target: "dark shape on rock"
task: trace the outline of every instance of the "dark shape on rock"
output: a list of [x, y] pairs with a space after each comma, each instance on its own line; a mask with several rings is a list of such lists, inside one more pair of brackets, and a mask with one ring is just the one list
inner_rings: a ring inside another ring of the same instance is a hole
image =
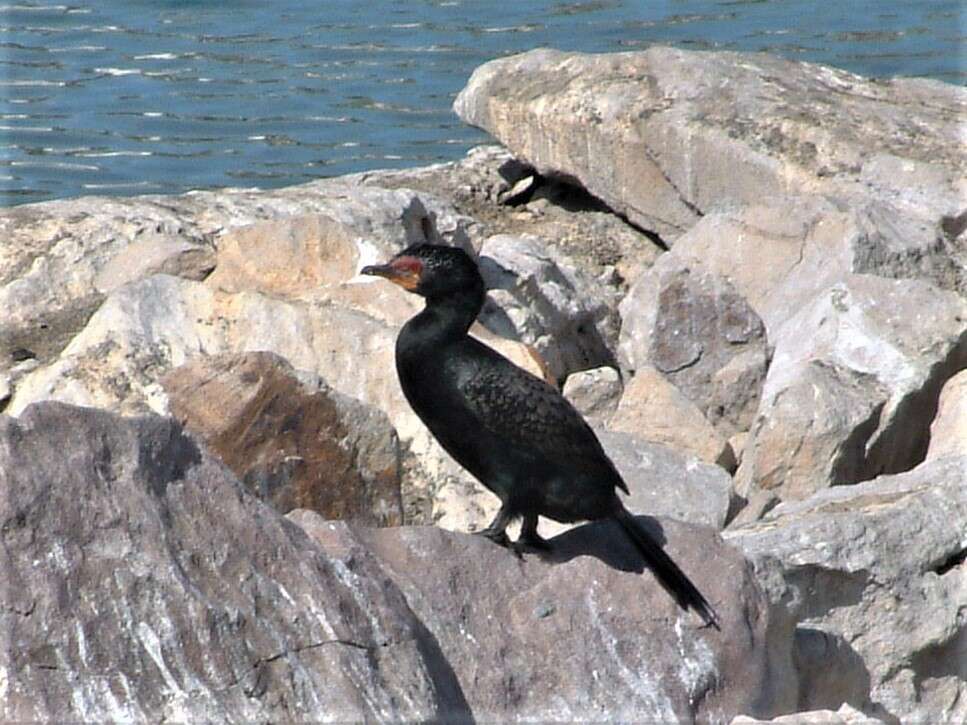
[[268, 352], [244, 352], [194, 358], [162, 378], [173, 415], [204, 442], [245, 483], [249, 490], [284, 514], [294, 508], [312, 509], [329, 519], [353, 520], [370, 525], [399, 525], [402, 521], [398, 443], [396, 433], [383, 413], [335, 391], [318, 377], [295, 370], [285, 359]]
[[396, 362], [402, 388], [410, 405], [449, 454], [501, 499], [501, 507], [493, 522], [482, 533], [500, 545], [511, 545], [504, 530], [514, 518], [524, 518], [518, 546], [546, 549], [548, 544], [537, 534], [538, 515], [562, 522], [616, 519], [658, 578], [683, 609], [694, 608], [707, 623], [717, 626], [715, 613], [703, 596], [651, 535], [623, 506], [615, 490], [629, 491], [588, 424], [557, 390], [466, 334], [484, 302], [484, 284], [475, 263], [462, 249], [421, 243], [407, 248], [384, 265], [365, 267], [361, 273], [381, 276], [427, 299], [424, 310], [405, 324], [397, 340]]

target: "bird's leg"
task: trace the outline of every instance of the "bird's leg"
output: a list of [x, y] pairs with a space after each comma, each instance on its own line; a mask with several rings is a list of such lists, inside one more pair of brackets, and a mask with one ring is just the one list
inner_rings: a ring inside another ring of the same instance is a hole
[[520, 534], [515, 545], [518, 550], [523, 549], [528, 549], [542, 551], [550, 551], [552, 547], [548, 542], [537, 533], [538, 515], [533, 513], [524, 515]]
[[513, 517], [507, 505], [503, 503], [490, 525], [478, 533], [494, 542], [502, 547], [511, 548], [511, 542], [505, 531]]

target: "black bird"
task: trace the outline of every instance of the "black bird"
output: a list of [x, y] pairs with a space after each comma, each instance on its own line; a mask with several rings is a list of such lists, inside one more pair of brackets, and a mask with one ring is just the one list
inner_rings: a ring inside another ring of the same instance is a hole
[[504, 530], [513, 519], [522, 517], [522, 530], [515, 547], [550, 548], [537, 532], [538, 515], [562, 522], [612, 518], [619, 523], [661, 583], [684, 609], [694, 608], [706, 623], [718, 627], [715, 611], [677, 565], [622, 504], [615, 489], [629, 490], [589, 426], [557, 389], [529, 373], [467, 334], [484, 303], [485, 285], [474, 261], [461, 248], [417, 243], [382, 265], [364, 267], [362, 274], [381, 276], [426, 299], [425, 308], [403, 326], [396, 343], [396, 366], [405, 398], [446, 451], [500, 499], [501, 507], [493, 522], [481, 533], [502, 546], [512, 546]]

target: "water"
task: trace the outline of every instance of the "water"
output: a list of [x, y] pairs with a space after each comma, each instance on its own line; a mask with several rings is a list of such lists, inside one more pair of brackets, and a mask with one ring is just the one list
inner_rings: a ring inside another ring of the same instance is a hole
[[412, 166], [456, 158], [487, 137], [461, 123], [449, 108], [474, 68], [488, 59], [541, 46], [595, 52], [640, 49], [659, 42], [687, 48], [769, 51], [791, 58], [825, 63], [874, 77], [926, 76], [960, 84], [966, 83], [962, 0], [664, 0], [506, 3], [488, 0], [378, 0], [370, 2], [292, 0], [212, 2], [197, 0], [102, 0], [62, 5], [50, 0], [15, 0], [0, 9], [0, 203], [10, 204], [89, 194], [173, 193], [190, 189], [229, 186], [275, 187], [366, 169]]

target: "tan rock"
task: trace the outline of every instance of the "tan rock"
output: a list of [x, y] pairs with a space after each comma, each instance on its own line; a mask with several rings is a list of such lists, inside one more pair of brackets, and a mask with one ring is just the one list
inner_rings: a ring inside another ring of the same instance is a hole
[[292, 297], [318, 294], [321, 286], [332, 285], [350, 279], [359, 268], [359, 253], [355, 242], [344, 225], [322, 215], [310, 215], [263, 222], [233, 230], [220, 237], [218, 243], [218, 266], [208, 283], [218, 289], [229, 292], [252, 290], [275, 296]]
[[689, 400], [657, 370], [650, 366], [643, 366], [637, 370], [635, 375], [626, 385], [616, 411], [611, 417], [608, 426], [612, 430], [626, 432], [695, 456], [704, 461], [720, 465], [727, 469], [735, 465], [734, 455], [727, 441], [715, 430], [695, 404]]
[[930, 427], [930, 441], [926, 456], [927, 460], [950, 455], [967, 455], [967, 370], [963, 370], [946, 382], [941, 392], [936, 416]]

